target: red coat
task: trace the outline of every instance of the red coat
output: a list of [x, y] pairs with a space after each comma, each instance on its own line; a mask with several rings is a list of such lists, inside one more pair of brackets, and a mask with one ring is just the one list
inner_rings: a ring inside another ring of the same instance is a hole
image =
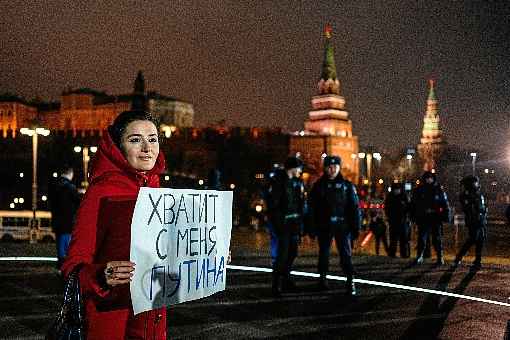
[[[87, 339], [95, 339], [122, 340], [126, 338], [133, 339], [166, 339], [166, 308], [145, 312], [134, 316], [129, 297], [129, 286], [108, 289], [104, 283], [104, 270], [107, 261], [116, 260], [107, 258], [115, 249], [109, 249], [109, 245], [114, 244], [116, 240], [112, 238], [110, 233], [103, 230], [108, 223], [99, 223], [103, 212], [99, 213], [103, 201], [122, 196], [136, 197], [141, 186], [159, 187], [159, 174], [164, 170], [165, 162], [163, 154], [159, 154], [154, 168], [145, 174], [140, 173], [131, 167], [118, 148], [114, 145], [109, 134], [105, 134], [100, 143], [92, 168], [90, 179], [90, 186], [87, 191], [78, 211], [68, 255], [62, 268], [66, 277], [77, 264], [85, 264], [80, 271], [80, 279], [81, 289], [85, 302]], [[117, 235], [129, 235], [123, 242], [123, 248], [129, 249], [130, 223], [124, 223], [121, 230], [116, 230]], [[118, 295], [119, 290], [129, 303], [120, 304], [113, 302], [112, 296]], [[123, 212], [132, 216], [132, 211]]]

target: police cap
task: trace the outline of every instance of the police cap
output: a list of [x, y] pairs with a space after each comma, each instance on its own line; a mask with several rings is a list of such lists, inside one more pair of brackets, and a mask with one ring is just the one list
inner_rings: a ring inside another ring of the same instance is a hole
[[335, 164], [341, 165], [341, 158], [337, 156], [326, 156], [324, 159], [324, 167], [327, 167], [331, 165], [337, 165]]

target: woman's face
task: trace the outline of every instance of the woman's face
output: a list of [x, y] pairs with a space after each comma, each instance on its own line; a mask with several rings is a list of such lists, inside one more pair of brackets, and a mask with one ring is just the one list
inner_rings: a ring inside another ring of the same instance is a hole
[[135, 169], [139, 171], [149, 171], [154, 167], [159, 153], [159, 147], [158, 132], [156, 126], [150, 121], [140, 120], [138, 121], [134, 121], [128, 124], [121, 139], [121, 148], [129, 164]]

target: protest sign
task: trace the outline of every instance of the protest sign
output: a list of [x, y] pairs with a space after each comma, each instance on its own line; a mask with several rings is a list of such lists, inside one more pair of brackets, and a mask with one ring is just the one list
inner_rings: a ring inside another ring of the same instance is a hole
[[135, 314], [169, 305], [202, 298], [225, 289], [226, 275], [226, 268], [230, 244], [232, 216], [232, 191], [227, 191], [151, 188], [140, 188], [133, 215], [131, 229], [130, 260], [136, 264], [134, 275], [130, 287], [133, 309]]

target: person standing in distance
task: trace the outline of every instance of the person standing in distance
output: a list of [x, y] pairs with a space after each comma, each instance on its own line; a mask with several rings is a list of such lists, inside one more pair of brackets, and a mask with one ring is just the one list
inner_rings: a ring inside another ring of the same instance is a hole
[[487, 209], [484, 197], [480, 190], [480, 185], [478, 177], [474, 176], [467, 176], [461, 180], [462, 189], [459, 198], [465, 217], [465, 224], [469, 231], [469, 235], [461, 249], [456, 256], [453, 265], [455, 268], [459, 265], [463, 257], [474, 244], [475, 246], [475, 261], [473, 262], [472, 269], [477, 271], [481, 266], [482, 248], [487, 236]]
[[77, 188], [73, 183], [74, 171], [72, 167], [65, 163], [61, 168], [61, 175], [50, 184], [49, 193], [49, 198], [50, 210], [52, 214], [52, 228], [56, 236], [57, 266], [59, 270], [67, 254], [71, 238], [72, 230], [74, 225], [76, 213], [80, 203], [80, 197]]
[[407, 195], [404, 191], [400, 183], [393, 183], [391, 186], [391, 191], [386, 196], [384, 209], [389, 225], [390, 242], [389, 249], [389, 257], [396, 257], [397, 245], [400, 244], [400, 257], [405, 258], [410, 258], [410, 247], [409, 243], [410, 239], [410, 228], [409, 217], [410, 201]]
[[310, 207], [315, 233], [318, 237], [319, 249], [318, 271], [320, 275], [319, 287], [322, 291], [328, 289], [326, 277], [329, 267], [329, 258], [332, 239], [335, 239], [340, 259], [340, 264], [344, 273], [347, 277], [347, 285], [346, 294], [351, 295], [357, 295], [354, 282], [354, 270], [352, 262], [352, 241], [358, 237], [361, 221], [359, 206], [359, 201], [355, 186], [341, 175], [341, 159], [337, 156], [327, 156], [324, 160], [324, 173], [314, 184], [310, 196]]
[[290, 291], [296, 289], [294, 282], [290, 279], [290, 272], [294, 261], [297, 256], [298, 245], [303, 221], [304, 197], [304, 184], [300, 178], [303, 166], [303, 162], [299, 159], [295, 157], [288, 157], [284, 164], [285, 172], [279, 172], [273, 177], [267, 194], [268, 216], [278, 243], [276, 254], [276, 259], [273, 265], [272, 284], [272, 292], [274, 297], [280, 297], [283, 291]]
[[435, 249], [437, 257], [436, 262], [437, 265], [444, 265], [444, 260], [442, 242], [442, 223], [450, 221], [450, 209], [446, 193], [442, 189], [438, 182], [435, 174], [426, 170], [422, 176], [420, 185], [413, 191], [411, 202], [411, 214], [413, 221], [418, 225], [418, 240], [417, 255], [414, 264], [422, 264], [427, 240], [430, 233], [432, 236], [432, 243]]

